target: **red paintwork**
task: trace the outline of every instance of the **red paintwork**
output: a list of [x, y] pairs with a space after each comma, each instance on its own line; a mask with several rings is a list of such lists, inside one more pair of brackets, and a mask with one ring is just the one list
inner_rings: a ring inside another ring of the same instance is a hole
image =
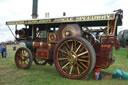
[[41, 39], [36, 39], [34, 42], [33, 47], [37, 48], [41, 47], [40, 46]]
[[42, 40], [40, 39], [38, 39], [34, 41], [33, 46], [33, 47], [37, 48], [37, 53], [36, 51], [37, 55], [36, 57], [38, 58], [47, 59], [48, 59], [48, 54], [49, 54], [48, 50], [49, 46], [48, 48], [48, 43], [42, 42]]
[[40, 40], [35, 40], [33, 46], [33, 47], [38, 48], [48, 49], [48, 43], [43, 42]]
[[45, 49], [38, 49], [37, 52], [37, 57], [36, 55], [37, 58], [48, 59], [48, 50], [47, 49], [43, 50]]
[[101, 44], [100, 44], [96, 46], [95, 44], [96, 47], [99, 46], [97, 47], [101, 46], [99, 51], [96, 51], [96, 66], [94, 67], [99, 68], [108, 68], [115, 60], [112, 54], [113, 54], [113, 47], [114, 45], [116, 49], [119, 49], [120, 45], [119, 46], [119, 41], [115, 38], [117, 37], [102, 37], [101, 40]]
[[49, 59], [53, 59], [54, 51], [54, 50], [56, 46], [56, 44], [51, 44], [51, 47], [49, 49]]
[[108, 63], [110, 66], [110, 63], [113, 63], [111, 61], [113, 56], [112, 55], [111, 50], [112, 52], [112, 46], [108, 45], [107, 44], [104, 48], [104, 46], [100, 48], [102, 49], [96, 53], [96, 66], [94, 67], [101, 68], [107, 68], [108, 67]]
[[[94, 40], [94, 42], [92, 44], [95, 50], [96, 54], [96, 63], [95, 68], [108, 68], [115, 60], [112, 54], [114, 53], [112, 53], [113, 51], [113, 47], [114, 45], [117, 51], [120, 47], [119, 42], [116, 37], [112, 36], [103, 36], [102, 38], [101, 36], [101, 41], [100, 43]], [[64, 28], [68, 25], [63, 25], [59, 27], [62, 28], [56, 33], [48, 33], [48, 35], [47, 42], [42, 42], [42, 40], [40, 39], [35, 40], [33, 46], [33, 47], [37, 48], [37, 56], [35, 57], [45, 59], [49, 59], [53, 60], [54, 50], [56, 45], [58, 41], [63, 39], [63, 36], [62, 36]], [[79, 29], [78, 25], [74, 25], [70, 24], [67, 26], [71, 26], [71, 25], [75, 28], [76, 32], [76, 33], [72, 35], [81, 36], [80, 32], [81, 33], [80, 31], [78, 34], [77, 30], [79, 30]], [[54, 38], [56, 39], [51, 40], [53, 39], [49, 39], [52, 38], [49, 36], [54, 35], [56, 36]], [[49, 45], [50, 43], [50, 47]]]

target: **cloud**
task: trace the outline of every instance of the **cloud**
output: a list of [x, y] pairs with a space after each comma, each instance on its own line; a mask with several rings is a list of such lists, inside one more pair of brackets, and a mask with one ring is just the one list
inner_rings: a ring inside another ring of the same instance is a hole
[[[128, 20], [128, 18], [127, 20], [128, 14], [126, 0], [125, 1], [123, 0], [38, 0], [38, 10], [39, 18], [44, 18], [46, 12], [48, 12], [50, 13], [50, 17], [62, 17], [63, 12], [66, 12], [67, 16], [71, 16], [86, 15], [97, 14], [101, 14], [110, 12], [114, 12], [112, 11], [120, 8], [124, 9], [124, 27], [128, 27], [128, 23], [127, 25]], [[21, 20], [31, 19], [32, 9], [32, 0], [0, 0], [0, 31], [0, 38], [4, 40], [9, 39], [13, 39], [13, 38], [9, 36], [12, 36], [7, 27], [5, 24], [6, 21]], [[6, 37], [2, 37], [5, 35], [6, 35]], [[8, 32], [8, 36], [7, 34]], [[14, 28], [13, 29], [14, 31]]]
[[108, 0], [107, 4], [106, 2], [105, 5], [106, 6], [110, 8], [119, 8], [120, 6], [120, 0]]

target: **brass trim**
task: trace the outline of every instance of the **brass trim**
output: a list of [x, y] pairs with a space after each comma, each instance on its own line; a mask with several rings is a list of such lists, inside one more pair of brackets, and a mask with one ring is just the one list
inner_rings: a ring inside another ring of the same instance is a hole
[[35, 42], [36, 41], [33, 41], [32, 46], [34, 46]]
[[68, 31], [72, 32], [72, 37], [74, 34], [75, 32], [76, 34], [75, 28], [72, 26], [67, 26], [63, 29], [62, 33], [62, 37], [65, 38], [67, 36], [66, 33]]
[[51, 48], [51, 44], [48, 44], [48, 48], [50, 49]]
[[[47, 42], [53, 43], [57, 43], [58, 41], [57, 37], [57, 33], [52, 33], [47, 33], [48, 39], [47, 37]], [[56, 38], [53, 40], [51, 40], [50, 36], [52, 35], [53, 34], [53, 36]]]
[[34, 26], [32, 24], [32, 39], [34, 39]]
[[108, 20], [107, 24], [108, 28], [107, 26], [107, 30], [106, 34], [108, 35], [109, 33], [110, 25], [110, 21]]
[[43, 42], [40, 42], [40, 47], [44, 46], [43, 45]]
[[116, 28], [118, 16], [115, 17], [115, 18], [113, 30], [113, 34], [111, 35], [115, 35]]

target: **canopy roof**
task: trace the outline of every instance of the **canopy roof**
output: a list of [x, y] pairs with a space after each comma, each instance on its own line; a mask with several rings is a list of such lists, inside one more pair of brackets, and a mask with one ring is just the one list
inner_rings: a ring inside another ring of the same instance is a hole
[[86, 16], [82, 16], [68, 17], [55, 18], [51, 18], [39, 19], [32, 19], [28, 20], [14, 21], [10, 21], [6, 22], [6, 25], [25, 25], [40, 24], [52, 24], [67, 23], [85, 23], [85, 24], [90, 26], [91, 25], [98, 26], [102, 26], [103, 24], [103, 26], [107, 25], [107, 21], [112, 20], [114, 20], [116, 15], [118, 15], [117, 25], [122, 25], [122, 20], [119, 14], [104, 14], [100, 15], [96, 15]]

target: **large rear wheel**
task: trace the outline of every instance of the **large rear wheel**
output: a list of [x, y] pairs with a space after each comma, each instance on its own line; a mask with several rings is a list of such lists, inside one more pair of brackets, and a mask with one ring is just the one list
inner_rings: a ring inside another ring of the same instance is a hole
[[90, 43], [86, 40], [84, 38], [78, 37], [68, 37], [62, 40], [58, 43], [54, 53], [54, 62], [58, 71], [59, 71], [59, 73], [65, 77], [73, 79], [78, 79], [83, 77], [91, 72], [94, 68], [96, 60], [96, 57], [94, 49]]
[[27, 48], [20, 48], [16, 51], [15, 58], [15, 62], [17, 67], [22, 69], [26, 69], [30, 68], [31, 64], [32, 66], [32, 62], [33, 58], [32, 60], [32, 55], [31, 51]]

